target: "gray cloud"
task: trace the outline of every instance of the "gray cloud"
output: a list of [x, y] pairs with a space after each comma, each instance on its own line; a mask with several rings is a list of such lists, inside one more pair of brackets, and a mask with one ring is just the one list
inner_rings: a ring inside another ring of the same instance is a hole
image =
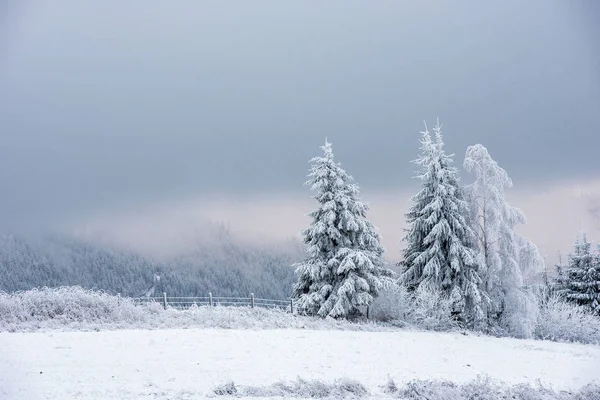
[[600, 169], [596, 115], [600, 107], [600, 29], [596, 24], [599, 8], [593, 1], [575, 5], [557, 1], [510, 2], [369, 3], [344, 1], [310, 6], [303, 2], [240, 2], [234, 7], [216, 2], [181, 2], [155, 6], [141, 1], [110, 7], [103, 3], [65, 2], [15, 3], [3, 9], [0, 46], [0, 214], [4, 226], [16, 226], [101, 209], [215, 193], [230, 194], [301, 191], [308, 161], [327, 135], [334, 143], [337, 156], [362, 185], [369, 190], [398, 190], [409, 185], [421, 121], [440, 116], [445, 126], [448, 147], [461, 161], [466, 145], [482, 141], [516, 181], [534, 182], [593, 177]]

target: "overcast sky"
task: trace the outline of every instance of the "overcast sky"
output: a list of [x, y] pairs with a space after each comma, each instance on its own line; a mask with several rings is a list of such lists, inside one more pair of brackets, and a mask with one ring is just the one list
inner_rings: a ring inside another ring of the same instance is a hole
[[456, 153], [460, 165], [467, 145], [482, 142], [521, 188], [591, 182], [600, 176], [600, 25], [600, 3], [592, 0], [576, 2], [554, 1], [344, 1], [314, 2], [286, 1], [207, 2], [201, 1], [153, 2], [7, 1], [0, 8], [0, 225], [7, 229], [93, 213], [138, 208], [152, 203], [207, 199], [208, 195], [239, 202], [246, 198], [268, 198], [271, 193], [303, 202], [308, 194], [303, 186], [310, 156], [317, 155], [326, 135], [333, 143], [336, 156], [368, 193], [399, 193], [414, 185], [410, 160], [416, 157], [421, 121], [442, 118], [448, 150]]

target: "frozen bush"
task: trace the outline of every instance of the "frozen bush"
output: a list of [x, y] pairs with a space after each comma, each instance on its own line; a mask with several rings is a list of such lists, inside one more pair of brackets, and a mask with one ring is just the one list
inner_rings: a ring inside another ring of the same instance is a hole
[[[459, 389], [457, 385], [451, 382], [447, 381], [423, 380], [419, 380], [415, 381], [412, 381], [407, 384], [405, 388], [401, 389], [397, 394], [398, 398], [415, 400], [420, 399], [441, 400], [442, 398], [445, 400], [459, 400]], [[444, 397], [439, 397], [443, 394]]]
[[439, 380], [417, 380], [409, 382], [406, 386], [394, 395], [398, 398], [408, 400], [471, 400], [475, 399], [480, 400], [516, 399], [523, 400], [600, 400], [600, 386], [596, 384], [590, 384], [583, 387], [578, 391], [571, 392], [563, 391], [558, 392], [540, 385], [534, 386], [527, 384], [520, 384], [513, 386], [493, 381], [488, 378], [479, 377], [475, 380], [465, 384], [457, 384], [452, 382]]
[[39, 323], [51, 321], [52, 325], [58, 326], [76, 323], [109, 323], [125, 321], [131, 323], [137, 323], [145, 321], [149, 316], [157, 311], [151, 307], [140, 307], [135, 305], [132, 300], [110, 295], [102, 292], [83, 289], [79, 287], [60, 287], [51, 289], [47, 288], [37, 289], [9, 294], [0, 291], [0, 319], [5, 327], [16, 326], [35, 322]]
[[[600, 319], [585, 309], [563, 301], [560, 297], [552, 296], [548, 298], [542, 291], [538, 293], [526, 293], [527, 298], [520, 307], [515, 306], [511, 309], [520, 311], [505, 315], [504, 324], [487, 327], [486, 333], [495, 336], [506, 336], [520, 338], [531, 338], [556, 341], [578, 342], [585, 344], [600, 344]], [[397, 285], [391, 290], [384, 292], [372, 305], [370, 315], [375, 320], [389, 323], [395, 326], [408, 327], [425, 330], [444, 331], [451, 331], [458, 328], [456, 321], [452, 318], [450, 301], [437, 293], [418, 289], [415, 293], [409, 293], [403, 285]]]
[[378, 321], [387, 322], [391, 322], [406, 321], [406, 315], [412, 306], [409, 294], [404, 285], [395, 285], [389, 289], [382, 292], [373, 302], [370, 307], [369, 312], [370, 318]]
[[537, 322], [534, 333], [536, 339], [540, 339], [556, 341], [577, 342], [587, 344], [600, 344], [600, 318], [583, 308], [573, 304], [567, 303], [558, 296], [553, 296], [541, 305]]
[[367, 323], [355, 323], [343, 320], [324, 319], [294, 315], [279, 309], [240, 307], [223, 307], [193, 306], [186, 310], [164, 309], [160, 303], [139, 304], [130, 299], [110, 295], [102, 292], [87, 290], [77, 287], [62, 287], [37, 289], [9, 294], [0, 291], [0, 331], [31, 331], [56, 329], [87, 330], [134, 328], [148, 329], [165, 328], [185, 328], [189, 327], [237, 329], [268, 329], [279, 328], [360, 330], [369, 331], [394, 329], [383, 324]]
[[[0, 291], [0, 331], [32, 331], [57, 329], [88, 330], [135, 328], [148, 329], [177, 328], [272, 329], [280, 328], [367, 331], [388, 331], [403, 327], [426, 330], [451, 331], [457, 327], [450, 314], [450, 303], [438, 294], [425, 292], [409, 293], [400, 286], [391, 291], [385, 292], [373, 305], [370, 312], [374, 321], [349, 322], [344, 320], [326, 319], [295, 315], [279, 309], [240, 307], [223, 307], [193, 306], [186, 310], [164, 309], [160, 303], [139, 304], [130, 299], [75, 287], [44, 288], [8, 294]], [[560, 298], [551, 297], [546, 301], [539, 301], [538, 317], [534, 324], [534, 338], [546, 340], [600, 344], [600, 319], [580, 307], [563, 302]], [[499, 336], [514, 336], [510, 332], [490, 331]]]
[[299, 378], [291, 382], [279, 381], [272, 385], [259, 387], [235, 385], [231, 382], [217, 387], [213, 391], [216, 395], [229, 396], [234, 395], [238, 397], [279, 397], [318, 398], [364, 398], [369, 394], [366, 388], [357, 381], [345, 378], [337, 380], [331, 383], [325, 382], [318, 380], [307, 380]]
[[528, 291], [516, 291], [504, 299], [504, 304], [506, 311], [501, 315], [499, 328], [505, 331], [507, 336], [518, 338], [532, 338], [534, 334], [536, 320], [538, 319], [539, 313], [539, 304], [535, 295]]
[[388, 380], [385, 385], [381, 386], [383, 390], [384, 393], [389, 394], [393, 394], [398, 393], [399, 389], [394, 380], [389, 376], [388, 375]]
[[215, 395], [220, 396], [231, 396], [237, 394], [237, 389], [233, 381], [230, 381], [222, 385], [217, 386], [213, 391]]
[[420, 289], [413, 293], [409, 293], [404, 285], [395, 285], [392, 289], [385, 292], [376, 299], [371, 307], [370, 314], [373, 319], [384, 322], [388, 322], [396, 326], [406, 326], [418, 329], [441, 331], [449, 331], [457, 328], [457, 324], [452, 317], [451, 312], [452, 308], [451, 301], [442, 296], [440, 293]]
[[[444, 380], [414, 380], [401, 387], [397, 386], [393, 379], [389, 378], [387, 383], [381, 387], [386, 396], [406, 400], [507, 400], [511, 399], [528, 400], [600, 400], [600, 386], [596, 384], [589, 384], [576, 391], [558, 391], [539, 385], [534, 386], [527, 384], [510, 385], [494, 381], [487, 377], [479, 377], [471, 382], [460, 384]], [[362, 398], [371, 396], [368, 390], [359, 382], [348, 379], [340, 379], [331, 383], [318, 380], [307, 380], [298, 377], [295, 381], [289, 382], [281, 381], [268, 386], [249, 386], [235, 385], [232, 381], [218, 386], [212, 391], [212, 395], [245, 398], [249, 397], [274, 398]]]
[[438, 292], [431, 292], [424, 290], [417, 290], [413, 299], [413, 307], [409, 315], [410, 321], [412, 324], [424, 329], [439, 331], [449, 331], [458, 327], [457, 322], [453, 319], [451, 314], [452, 308], [451, 300], [444, 297]]

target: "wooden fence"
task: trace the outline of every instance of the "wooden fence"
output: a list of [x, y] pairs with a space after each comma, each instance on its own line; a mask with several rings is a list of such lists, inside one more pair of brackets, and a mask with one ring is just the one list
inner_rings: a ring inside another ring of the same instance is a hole
[[188, 309], [197, 306], [244, 306], [254, 308], [256, 307], [284, 309], [292, 313], [294, 312], [294, 304], [293, 299], [283, 300], [258, 298], [252, 293], [247, 297], [214, 297], [211, 292], [205, 297], [170, 297], [164, 292], [162, 297], [142, 297], [132, 299], [136, 302], [141, 303], [149, 303], [154, 302], [159, 303], [165, 308]]

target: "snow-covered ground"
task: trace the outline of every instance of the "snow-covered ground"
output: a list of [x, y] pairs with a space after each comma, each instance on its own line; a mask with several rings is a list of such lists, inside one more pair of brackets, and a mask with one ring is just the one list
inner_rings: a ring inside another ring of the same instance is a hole
[[502, 338], [465, 336], [458, 333], [322, 331], [286, 329], [270, 330], [175, 329], [171, 330], [126, 330], [91, 332], [0, 333], [0, 398], [5, 400], [16, 399], [181, 399], [205, 397], [215, 386], [231, 380], [237, 384], [260, 386], [269, 385], [279, 380], [293, 380], [298, 377], [328, 381], [346, 377], [364, 384], [373, 395], [382, 394], [381, 387], [390, 375], [398, 384], [415, 379], [445, 379], [457, 382], [468, 382], [481, 373], [506, 383], [534, 382], [539, 381], [556, 389], [576, 389], [599, 378], [600, 347], [594, 346]]

